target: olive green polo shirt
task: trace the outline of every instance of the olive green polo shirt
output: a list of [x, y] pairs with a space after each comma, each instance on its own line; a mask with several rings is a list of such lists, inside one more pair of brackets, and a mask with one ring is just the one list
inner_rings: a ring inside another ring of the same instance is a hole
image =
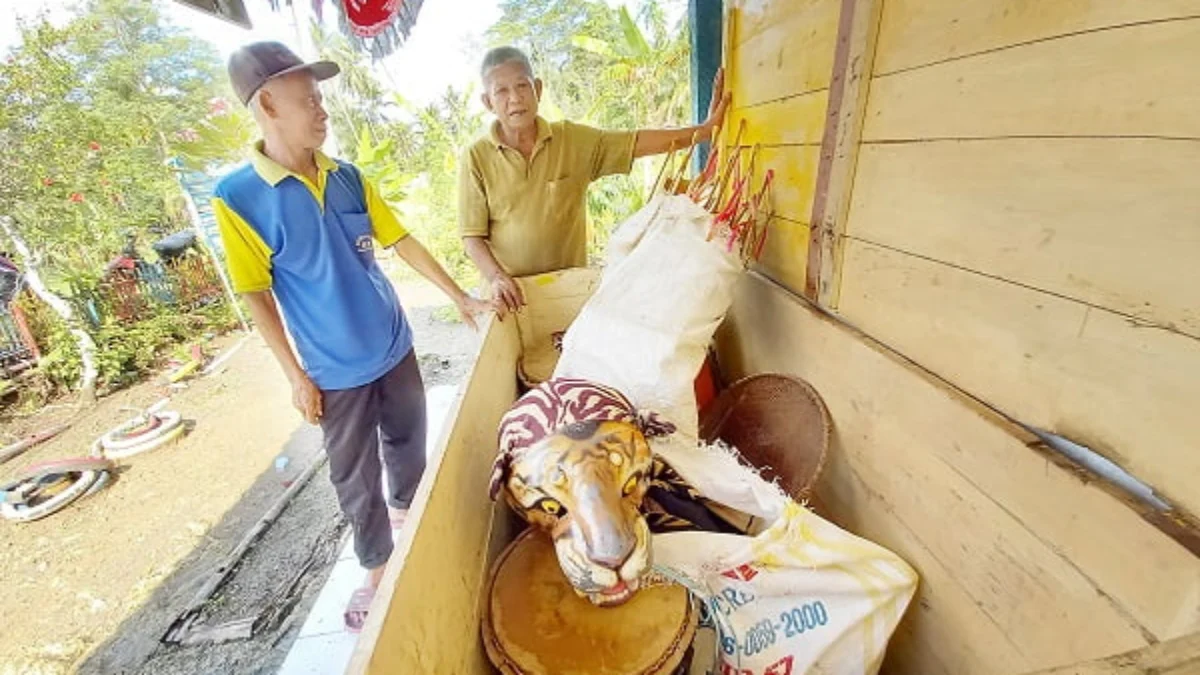
[[490, 133], [468, 147], [460, 161], [458, 202], [460, 235], [487, 237], [498, 261], [513, 277], [538, 274], [587, 264], [586, 192], [590, 183], [603, 176], [631, 171], [636, 132], [608, 131], [566, 121], [550, 123], [539, 117], [537, 139], [530, 159], [500, 140], [498, 123], [494, 123]]

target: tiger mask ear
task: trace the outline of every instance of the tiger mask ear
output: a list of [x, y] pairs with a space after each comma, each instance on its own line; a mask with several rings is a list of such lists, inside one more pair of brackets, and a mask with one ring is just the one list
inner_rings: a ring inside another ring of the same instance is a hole
[[512, 460], [512, 455], [508, 452], [501, 452], [494, 461], [490, 478], [488, 490], [489, 497], [492, 501], [496, 501], [510, 472]]

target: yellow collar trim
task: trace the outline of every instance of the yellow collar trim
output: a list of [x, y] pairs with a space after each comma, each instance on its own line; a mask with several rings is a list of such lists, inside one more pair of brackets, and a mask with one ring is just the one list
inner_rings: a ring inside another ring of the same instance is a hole
[[[256, 172], [273, 187], [277, 185], [288, 176], [292, 176], [303, 181], [302, 177], [290, 171], [264, 154], [264, 142], [260, 140], [255, 143], [250, 154], [250, 160]], [[324, 172], [336, 171], [338, 167], [337, 163], [318, 149], [314, 153], [314, 159], [319, 171]]]

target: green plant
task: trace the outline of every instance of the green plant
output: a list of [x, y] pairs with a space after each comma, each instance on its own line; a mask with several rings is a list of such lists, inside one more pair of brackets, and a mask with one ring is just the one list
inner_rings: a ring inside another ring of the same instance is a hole
[[[237, 320], [229, 306], [222, 303], [184, 314], [167, 311], [132, 324], [107, 323], [94, 332], [101, 389], [110, 391], [132, 383], [154, 372], [180, 347], [206, 332], [224, 332], [236, 326]], [[78, 380], [81, 368], [76, 342], [65, 329], [57, 329], [50, 334], [47, 349], [39, 366], [41, 373], [60, 391], [69, 390]]]
[[249, 114], [231, 104], [221, 59], [210, 45], [167, 23], [156, 3], [127, 0], [86, 0], [66, 22], [52, 24], [43, 17], [18, 23], [20, 41], [0, 62], [0, 146], [5, 148], [6, 169], [0, 173], [0, 213], [20, 220], [20, 234], [41, 258], [50, 289], [61, 292], [66, 280], [98, 275], [111, 256], [122, 247], [127, 230], [143, 234], [142, 241], [188, 226], [186, 209], [168, 159], [179, 158], [186, 166], [198, 168], [227, 162], [242, 155], [251, 133]]

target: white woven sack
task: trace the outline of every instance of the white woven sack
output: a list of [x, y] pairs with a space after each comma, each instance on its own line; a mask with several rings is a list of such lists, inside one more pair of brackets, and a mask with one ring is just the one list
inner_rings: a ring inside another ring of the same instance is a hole
[[656, 451], [706, 497], [764, 519], [767, 528], [752, 537], [698, 531], [656, 534], [652, 543], [655, 569], [689, 587], [707, 606], [718, 630], [715, 672], [726, 675], [873, 675], [879, 671], [888, 643], [915, 592], [918, 578], [910, 566], [892, 552], [847, 532], [813, 514], [739, 462], [725, 448], [700, 446], [677, 436], [652, 443]]
[[600, 285], [582, 309], [564, 337], [563, 348], [554, 376], [588, 379], [617, 388], [640, 409], [654, 410], [676, 424], [682, 433], [695, 439], [698, 427], [694, 383], [705, 358], [707, 348], [732, 302], [734, 286], [745, 270], [736, 252], [728, 252], [720, 240], [704, 241], [713, 217], [685, 195], [659, 196], [622, 225], [618, 248], [636, 242], [624, 256], [614, 252], [615, 264], [605, 270]]

